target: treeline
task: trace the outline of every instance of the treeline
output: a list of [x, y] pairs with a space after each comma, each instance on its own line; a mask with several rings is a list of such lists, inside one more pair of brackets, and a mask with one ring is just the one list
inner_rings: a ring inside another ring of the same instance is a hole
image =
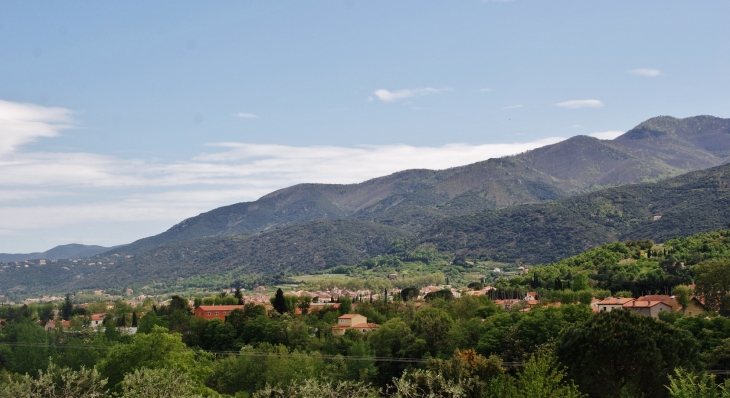
[[[152, 309], [140, 319], [137, 335], [125, 335], [110, 321], [101, 333], [83, 329], [45, 332], [33, 313], [17, 314], [5, 324], [0, 335], [0, 396], [9, 396], [20, 391], [45, 391], [64, 388], [63, 377], [77, 388], [74, 396], [98, 396], [112, 394], [141, 397], [139, 391], [177, 391], [180, 396], [313, 396], [317, 394], [353, 392], [353, 396], [375, 396], [382, 394], [406, 397], [427, 396], [473, 397], [561, 396], [675, 396], [666, 387], [675, 379], [730, 365], [730, 320], [720, 316], [680, 317], [660, 321], [622, 311], [594, 314], [588, 306], [582, 304], [535, 308], [528, 312], [507, 312], [484, 297], [467, 296], [460, 298], [438, 298], [424, 303], [379, 301], [358, 303], [354, 311], [381, 325], [373, 332], [348, 331], [343, 337], [333, 336], [331, 327], [346, 308], [327, 308], [299, 315], [287, 305], [282, 314], [251, 303], [229, 315], [226, 321], [196, 319], [184, 299], [176, 297], [166, 306]], [[167, 384], [168, 379], [186, 387], [183, 392]], [[525, 365], [514, 369], [505, 365], [514, 361]], [[673, 377], [675, 368], [686, 372]], [[47, 396], [40, 393], [28, 393], [24, 396]], [[101, 395], [86, 395], [91, 390]]]

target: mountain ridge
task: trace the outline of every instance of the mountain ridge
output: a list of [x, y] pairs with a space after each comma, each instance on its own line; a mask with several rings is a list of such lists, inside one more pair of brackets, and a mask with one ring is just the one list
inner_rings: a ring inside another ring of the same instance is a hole
[[511, 156], [486, 160], [468, 165], [441, 170], [418, 169], [406, 170], [354, 184], [299, 184], [272, 192], [255, 201], [238, 203], [218, 208], [184, 220], [160, 234], [133, 242], [122, 249], [126, 253], [141, 253], [167, 243], [208, 236], [227, 235], [244, 235], [264, 232], [274, 228], [318, 220], [353, 219], [376, 222], [413, 231], [450, 216], [464, 215], [523, 204], [539, 203], [614, 186], [661, 180], [687, 172], [727, 163], [730, 159], [730, 119], [702, 116], [679, 119], [667, 116], [659, 116], [645, 121], [613, 140], [602, 140], [586, 136], [575, 136], [561, 142]]
[[57, 246], [44, 252], [24, 253], [0, 253], [0, 262], [12, 262], [29, 260], [50, 259], [65, 259], [83, 257], [90, 257], [105, 252], [114, 248], [95, 245], [86, 245], [73, 243]]

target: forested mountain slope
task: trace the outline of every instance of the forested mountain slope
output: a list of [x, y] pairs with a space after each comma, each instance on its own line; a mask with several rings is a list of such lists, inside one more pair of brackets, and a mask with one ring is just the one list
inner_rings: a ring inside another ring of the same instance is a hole
[[110, 247], [106, 247], [94, 245], [70, 244], [57, 246], [44, 252], [17, 254], [0, 253], [0, 262], [10, 262], [37, 259], [63, 259], [88, 257], [110, 250]]
[[32, 264], [28, 267], [0, 267], [0, 291], [15, 293], [47, 292], [49, 290], [57, 292], [116, 287], [150, 285], [162, 281], [166, 282], [202, 275], [215, 275], [236, 270], [240, 271], [238, 277], [255, 274], [270, 275], [283, 271], [293, 273], [327, 268], [341, 264], [355, 263], [387, 251], [394, 240], [405, 237], [405, 232], [394, 228], [373, 223], [353, 220], [337, 220], [333, 221], [314, 221], [300, 225], [279, 228], [266, 233], [246, 236], [216, 236], [171, 243], [139, 255], [126, 257], [113, 251], [106, 255], [100, 255], [86, 261], [72, 262], [68, 260], [46, 265]]
[[448, 216], [464, 215], [517, 205], [549, 201], [607, 187], [658, 180], [691, 171], [722, 164], [730, 159], [730, 120], [706, 116], [682, 119], [659, 117], [650, 119], [613, 141], [606, 141], [584, 136], [579, 136], [515, 156], [487, 160], [470, 165], [443, 170], [408, 170], [356, 184], [302, 184], [276, 191], [256, 201], [225, 206], [185, 220], [161, 234], [134, 242], [123, 249], [125, 253], [141, 253], [167, 243], [214, 235], [244, 235], [263, 232], [281, 226], [298, 224], [314, 220], [352, 219], [367, 220], [415, 231]]
[[440, 250], [473, 257], [479, 257], [502, 261], [520, 261], [533, 264], [551, 262], [576, 254], [593, 247], [618, 240], [635, 239], [650, 239], [658, 241], [726, 227], [730, 219], [730, 164], [693, 172], [661, 182], [622, 186], [542, 204], [524, 205], [475, 215], [455, 217], [443, 220], [419, 232], [417, 242], [435, 245]]

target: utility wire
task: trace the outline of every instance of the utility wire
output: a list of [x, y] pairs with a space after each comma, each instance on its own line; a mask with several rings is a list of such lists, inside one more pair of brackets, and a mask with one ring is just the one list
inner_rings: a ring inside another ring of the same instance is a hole
[[[299, 354], [283, 353], [250, 352], [242, 351], [232, 351], [202, 350], [196, 350], [196, 351], [209, 353], [217, 355], [236, 356], [259, 357], [298, 358], [304, 356], [312, 356], [310, 357], [331, 360], [344, 360], [365, 361], [388, 362], [419, 363], [423, 363], [428, 361], [428, 359], [420, 358], [385, 357], [356, 356]], [[41, 343], [5, 342], [0, 344], [17, 347], [51, 348], [64, 349], [77, 349], [108, 350], [115, 346], [68, 345], [52, 345]], [[523, 365], [521, 362], [503, 362], [501, 366], [510, 367], [519, 367]]]

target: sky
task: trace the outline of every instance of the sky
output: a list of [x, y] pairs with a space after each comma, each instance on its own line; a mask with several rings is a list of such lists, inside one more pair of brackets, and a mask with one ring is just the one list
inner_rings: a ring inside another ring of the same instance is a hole
[[730, 118], [730, 2], [725, 0], [694, 2], [667, 0], [626, 1], [538, 0], [437, 2], [423, 1], [141, 2], [68, 1], [0, 2], [0, 253], [43, 251], [67, 242], [113, 246], [160, 233], [182, 220], [223, 205], [254, 200], [274, 190], [304, 182], [352, 183], [410, 168], [442, 169], [517, 153], [583, 134], [609, 140], [652, 117], [709, 115]]

